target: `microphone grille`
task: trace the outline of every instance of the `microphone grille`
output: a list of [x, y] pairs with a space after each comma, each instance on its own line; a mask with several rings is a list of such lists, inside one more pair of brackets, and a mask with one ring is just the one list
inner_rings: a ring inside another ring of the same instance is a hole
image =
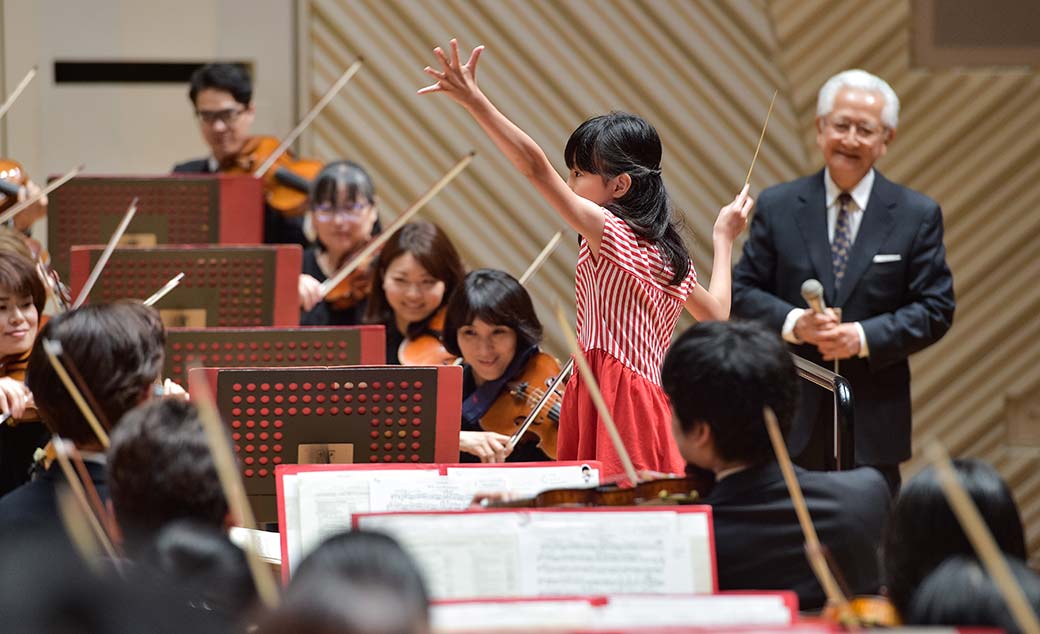
[[801, 285], [801, 294], [803, 298], [807, 300], [822, 297], [823, 293], [823, 288], [821, 283], [815, 279], [808, 279]]

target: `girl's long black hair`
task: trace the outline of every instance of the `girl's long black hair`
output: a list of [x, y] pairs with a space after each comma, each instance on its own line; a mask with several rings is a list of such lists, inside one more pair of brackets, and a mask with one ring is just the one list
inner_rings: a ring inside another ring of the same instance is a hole
[[672, 206], [661, 176], [662, 146], [657, 132], [649, 122], [635, 115], [616, 111], [589, 119], [580, 125], [571, 135], [565, 149], [565, 160], [568, 168], [599, 175], [605, 179], [624, 173], [630, 174], [632, 185], [624, 196], [607, 205], [609, 210], [627, 223], [636, 234], [654, 243], [673, 272], [670, 284], [679, 284], [690, 271], [690, 258], [672, 216]]

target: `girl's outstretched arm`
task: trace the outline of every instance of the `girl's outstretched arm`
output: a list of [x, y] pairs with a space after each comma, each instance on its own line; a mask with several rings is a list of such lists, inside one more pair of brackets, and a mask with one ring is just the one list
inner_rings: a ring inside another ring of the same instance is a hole
[[501, 151], [523, 175], [527, 177], [546, 201], [551, 205], [571, 227], [585, 238], [594, 255], [598, 254], [605, 221], [600, 206], [574, 193], [556, 171], [541, 148], [522, 130], [501, 113], [479, 88], [475, 78], [477, 63], [484, 46], [475, 47], [465, 65], [460, 62], [458, 42], [452, 38], [450, 59], [439, 46], [433, 50], [443, 70], [427, 67], [423, 70], [438, 81], [419, 90], [418, 94], [442, 92], [464, 107]]
[[699, 321], [717, 320], [721, 321], [729, 318], [732, 297], [731, 293], [732, 265], [732, 243], [747, 225], [749, 214], [755, 202], [748, 194], [749, 186], [745, 185], [743, 189], [731, 203], [721, 209], [713, 230], [713, 244], [714, 248], [713, 267], [709, 287], [706, 291], [699, 283], [685, 302], [686, 310]]

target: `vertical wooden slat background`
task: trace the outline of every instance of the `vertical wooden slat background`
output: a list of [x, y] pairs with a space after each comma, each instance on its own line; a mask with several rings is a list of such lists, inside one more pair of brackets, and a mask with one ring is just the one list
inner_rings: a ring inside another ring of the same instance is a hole
[[[740, 189], [772, 91], [780, 92], [752, 183], [754, 190], [816, 170], [821, 164], [813, 129], [816, 92], [827, 76], [856, 66], [886, 77], [903, 100], [899, 134], [878, 167], [894, 180], [929, 194], [943, 204], [949, 260], [955, 274], [958, 308], [955, 325], [943, 341], [914, 357], [915, 448], [938, 437], [957, 455], [982, 457], [997, 466], [1012, 486], [1025, 516], [1031, 552], [1040, 551], [1040, 317], [1040, 248], [1040, 75], [1022, 70], [933, 71], [914, 67], [910, 56], [910, 10], [906, 0], [876, 0], [869, 3], [822, 0], [744, 0], [737, 2], [677, 0], [471, 0], [312, 0], [300, 2], [301, 108], [308, 107], [358, 54], [367, 58], [365, 68], [315, 123], [304, 139], [304, 151], [323, 159], [350, 157], [372, 170], [387, 217], [396, 214], [470, 148], [480, 153], [470, 168], [421, 213], [448, 231], [470, 267], [497, 267], [518, 275], [562, 222], [497, 152], [463, 110], [441, 95], [417, 97], [414, 91], [429, 82], [421, 68], [435, 62], [430, 49], [456, 35], [465, 47], [487, 44], [479, 72], [480, 84], [502, 110], [535, 138], [563, 173], [562, 149], [570, 132], [586, 117], [613, 109], [635, 111], [655, 123], [665, 144], [665, 180], [685, 221], [688, 242], [703, 283], [711, 271], [710, 231], [717, 209]], [[547, 346], [559, 354], [565, 347], [550, 315], [554, 303], [573, 307], [574, 235], [570, 234], [529, 287], [548, 330]]]

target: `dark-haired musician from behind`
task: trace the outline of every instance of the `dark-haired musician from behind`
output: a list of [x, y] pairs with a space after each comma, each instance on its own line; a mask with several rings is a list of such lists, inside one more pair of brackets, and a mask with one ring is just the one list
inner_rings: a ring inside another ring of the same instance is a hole
[[[772, 407], [785, 434], [796, 412], [799, 392], [798, 375], [781, 338], [753, 322], [700, 322], [683, 333], [668, 350], [662, 368], [662, 382], [673, 409], [673, 431], [681, 453], [688, 462], [715, 473], [717, 483], [703, 502], [712, 505], [719, 585], [720, 590], [795, 590], [802, 609], [819, 609], [826, 599], [806, 560], [805, 541], [778, 463], [773, 452], [762, 414], [764, 406]], [[818, 535], [853, 594], [876, 594], [880, 585], [878, 551], [890, 501], [887, 485], [879, 471], [869, 467], [842, 472], [811, 472], [796, 467], [797, 476]]]
[[[50, 432], [74, 444], [82, 456], [90, 476], [101, 497], [107, 499], [105, 471], [105, 455], [100, 441], [53, 368], [41, 344], [42, 340], [49, 339], [61, 344], [63, 357], [73, 364], [84, 378], [100, 409], [99, 416], [114, 426], [126, 412], [149, 397], [162, 370], [164, 355], [165, 331], [156, 311], [138, 302], [127, 301], [104, 305], [89, 305], [51, 318], [42, 330], [30, 356], [26, 382], [33, 394], [40, 417]], [[0, 499], [0, 524], [54, 525], [59, 521], [56, 503], [56, 485], [65, 479], [58, 465], [54, 463], [36, 479], [16, 489]]]
[[[216, 63], [203, 66], [195, 71], [190, 80], [189, 97], [195, 112], [202, 137], [211, 150], [211, 156], [180, 163], [174, 166], [173, 173], [215, 174], [235, 166], [250, 136], [250, 132], [255, 116], [252, 80], [247, 69], [239, 64]], [[303, 217], [288, 217], [265, 204], [264, 242], [308, 245], [302, 230]]]

